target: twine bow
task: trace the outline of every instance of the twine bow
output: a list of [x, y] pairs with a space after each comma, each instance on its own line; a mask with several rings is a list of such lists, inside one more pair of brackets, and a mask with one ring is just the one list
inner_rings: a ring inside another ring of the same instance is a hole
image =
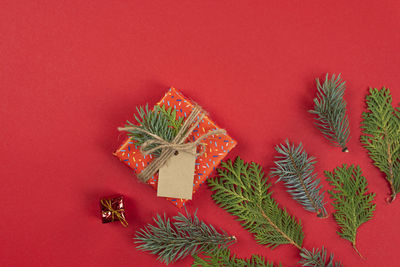
[[161, 155], [153, 160], [138, 176], [141, 181], [146, 182], [157, 172], [176, 151], [181, 151], [186, 152], [191, 151], [199, 145], [203, 147], [202, 152], [196, 155], [203, 155], [206, 144], [200, 142], [211, 135], [224, 134], [227, 132], [223, 129], [218, 129], [210, 131], [203, 135], [193, 142], [184, 143], [188, 137], [199, 124], [205, 115], [202, 109], [199, 105], [196, 105], [186, 120], [173, 140], [169, 142], [154, 134], [137, 126], [123, 127], [118, 128], [119, 131], [128, 131], [133, 130], [142, 132], [154, 138], [145, 142], [141, 145], [140, 150], [142, 154], [147, 155], [159, 149], [162, 149]]
[[128, 223], [122, 213], [123, 210], [124, 212], [124, 209], [120, 209], [116, 210], [112, 207], [112, 200], [108, 199], [101, 199], [100, 203], [109, 211], [111, 212], [112, 220], [113, 221], [114, 221], [116, 216], [118, 219], [124, 227], [128, 227]]

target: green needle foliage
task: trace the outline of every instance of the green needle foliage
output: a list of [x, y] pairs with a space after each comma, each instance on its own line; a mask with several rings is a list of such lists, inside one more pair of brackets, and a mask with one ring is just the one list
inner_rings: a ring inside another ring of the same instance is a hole
[[274, 248], [282, 244], [291, 244], [301, 250], [303, 239], [303, 232], [301, 224], [295, 218], [288, 214], [286, 210], [279, 208], [277, 204], [268, 191], [270, 186], [260, 166], [253, 162], [249, 164], [244, 162], [240, 157], [237, 157], [233, 164], [230, 160], [221, 163], [221, 168], [218, 169], [218, 177], [215, 179], [209, 179], [208, 183], [214, 193], [212, 197], [219, 206], [235, 216], [241, 223], [243, 227], [253, 233], [258, 243]]
[[[134, 115], [137, 124], [127, 121], [125, 127], [129, 127], [136, 126], [156, 135], [160, 137], [166, 141], [171, 142], [175, 137], [179, 131], [182, 125], [183, 117], [178, 119], [177, 120], [176, 114], [176, 110], [172, 110], [171, 106], [168, 110], [164, 107], [156, 106], [150, 111], [147, 104], [145, 107], [138, 107], [137, 110], [139, 116]], [[140, 146], [147, 141], [154, 139], [150, 135], [134, 129], [130, 130], [127, 130], [129, 136], [133, 137], [136, 142]], [[161, 154], [161, 149], [152, 152], [153, 155], [158, 156]], [[154, 146], [150, 145], [147, 149], [152, 149], [155, 145]]]
[[181, 213], [173, 218], [173, 222], [168, 218], [158, 215], [154, 220], [156, 225], [149, 224], [145, 227], [137, 232], [134, 238], [139, 250], [147, 251], [158, 256], [157, 260], [167, 264], [174, 262], [189, 255], [194, 255], [203, 252], [209, 252], [226, 247], [236, 241], [236, 237], [227, 235], [224, 231], [218, 232], [212, 225], [208, 225], [199, 219], [194, 212], [193, 218], [186, 210], [186, 215]]
[[345, 163], [342, 167], [338, 167], [332, 172], [326, 171], [325, 174], [329, 183], [333, 186], [333, 190], [328, 192], [333, 200], [333, 206], [335, 209], [334, 217], [340, 228], [340, 232], [337, 232], [341, 237], [350, 241], [358, 254], [362, 257], [356, 246], [356, 239], [357, 229], [364, 223], [368, 221], [372, 218], [375, 206], [372, 202], [374, 199], [375, 193], [368, 193], [367, 183], [366, 178], [362, 176], [362, 172], [359, 166], [356, 167], [352, 164], [349, 168]]
[[327, 217], [327, 213], [324, 206], [324, 194], [320, 192], [320, 180], [316, 178], [314, 171], [315, 158], [308, 156], [301, 143], [296, 147], [287, 140], [284, 144], [277, 145], [275, 148], [280, 155], [275, 158], [280, 159], [274, 163], [277, 166], [273, 168], [271, 174], [279, 177], [278, 181], [283, 180], [291, 196], [304, 207], [308, 211], [317, 213], [317, 217]]
[[346, 145], [349, 139], [349, 132], [350, 134], [348, 117], [346, 113], [346, 103], [344, 99], [345, 83], [341, 80], [340, 73], [336, 78], [333, 74], [330, 80], [328, 73], [322, 86], [318, 78], [316, 80], [318, 93], [316, 98], [314, 100], [314, 109], [309, 111], [311, 113], [317, 115], [315, 124], [327, 139], [336, 146], [341, 147], [343, 152], [348, 152], [348, 149]]
[[371, 158], [374, 162], [375, 166], [386, 175], [386, 179], [389, 183], [391, 190], [391, 201], [395, 200], [396, 194], [400, 192], [400, 112], [400, 107], [397, 107], [397, 111], [392, 105], [392, 98], [389, 89], [383, 88], [381, 90], [375, 89], [370, 89], [370, 93], [366, 98], [368, 112], [363, 112], [362, 119], [363, 117], [362, 125], [363, 133], [361, 137], [361, 142], [368, 151]]
[[334, 255], [335, 254], [331, 253], [328, 259], [327, 256], [327, 252], [326, 250], [323, 246], [321, 250], [317, 249], [313, 249], [312, 251], [308, 251], [307, 249], [303, 249], [300, 254], [302, 260], [298, 263], [302, 265], [300, 266], [317, 267], [342, 267], [343, 265], [339, 262], [334, 261]]
[[201, 258], [199, 255], [195, 255], [194, 258], [195, 259], [191, 267], [274, 267], [273, 263], [267, 261], [264, 257], [257, 255], [252, 255], [250, 259], [245, 259], [237, 258], [235, 254], [231, 255], [231, 251], [226, 248], [222, 248], [224, 249], [217, 250], [213, 252], [204, 253]]
[[173, 129], [175, 132], [175, 137], [179, 131], [183, 123], [184, 118], [183, 117], [179, 118], [177, 118], [176, 114], [176, 110], [171, 108], [170, 106], [167, 110], [165, 107], [166, 106], [159, 107], [161, 106], [155, 106], [156, 110], [157, 108], [159, 112], [163, 113], [164, 116], [168, 118], [169, 123], [169, 127]]

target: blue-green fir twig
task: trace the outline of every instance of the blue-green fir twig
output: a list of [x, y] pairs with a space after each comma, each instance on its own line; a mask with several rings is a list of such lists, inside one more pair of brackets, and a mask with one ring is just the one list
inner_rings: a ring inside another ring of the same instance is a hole
[[308, 249], [303, 249], [300, 254], [301, 258], [302, 258], [300, 262], [301, 266], [314, 267], [342, 267], [343, 265], [339, 262], [334, 260], [334, 255], [335, 254], [331, 253], [328, 259], [327, 256], [327, 251], [323, 246], [321, 250], [312, 248], [312, 251], [306, 250]]
[[218, 231], [211, 225], [205, 223], [198, 218], [196, 214], [190, 215], [186, 210], [186, 214], [180, 213], [172, 219], [166, 217], [166, 214], [162, 217], [158, 214], [154, 219], [155, 225], [149, 224], [137, 232], [134, 239], [138, 249], [158, 255], [158, 260], [166, 264], [172, 263], [189, 255], [195, 255], [201, 252], [210, 252], [228, 246], [237, 241], [235, 236], [231, 236], [222, 230]]
[[314, 171], [315, 158], [308, 155], [301, 143], [297, 147], [286, 140], [285, 144], [276, 145], [275, 149], [280, 155], [276, 157], [275, 166], [272, 170], [271, 174], [279, 177], [278, 181], [283, 181], [292, 197], [308, 211], [317, 213], [318, 217], [324, 218], [328, 216], [325, 208], [324, 195], [321, 191], [320, 180], [316, 178]]
[[341, 78], [340, 73], [337, 77], [333, 74], [330, 79], [327, 73], [323, 84], [321, 84], [318, 78], [316, 79], [317, 89], [317, 96], [314, 100], [314, 109], [309, 111], [311, 113], [316, 115], [315, 120], [316, 120], [315, 124], [320, 130], [325, 138], [329, 140], [333, 145], [341, 147], [343, 152], [348, 152], [347, 143], [349, 139], [349, 134], [350, 134], [348, 117], [346, 113], [346, 102], [344, 99], [345, 83]]

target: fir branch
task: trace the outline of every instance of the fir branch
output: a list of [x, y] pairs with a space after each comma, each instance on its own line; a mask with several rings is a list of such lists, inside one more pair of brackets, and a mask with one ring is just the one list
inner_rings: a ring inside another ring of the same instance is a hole
[[296, 248], [301, 249], [303, 240], [303, 232], [301, 224], [293, 216], [289, 215], [285, 209], [281, 209], [272, 197], [268, 190], [270, 186], [260, 166], [253, 162], [249, 164], [245, 162], [238, 156], [233, 164], [230, 160], [221, 163], [222, 168], [218, 168], [218, 177], [215, 179], [209, 179], [208, 183], [214, 193], [212, 197], [219, 206], [235, 216], [241, 223], [243, 227], [253, 233], [258, 243], [274, 248], [282, 244], [293, 244]]
[[235, 267], [272, 267], [274, 266], [272, 262], [268, 262], [263, 256], [256, 255], [252, 255], [250, 259], [243, 259], [239, 258], [234, 254], [232, 254], [230, 250], [226, 248], [222, 248], [224, 249], [217, 250], [213, 252], [204, 253], [201, 258], [198, 254], [194, 256], [194, 261], [192, 267]]
[[208, 225], [202, 221], [200, 221], [195, 212], [193, 218], [186, 210], [186, 215], [180, 213], [171, 220], [164, 215], [163, 219], [159, 214], [154, 220], [156, 225], [149, 224], [145, 227], [137, 232], [135, 238], [135, 243], [138, 244], [138, 249], [150, 252], [152, 254], [158, 254], [158, 260], [166, 264], [174, 262], [189, 255], [194, 255], [201, 252], [209, 252], [220, 249], [222, 247], [226, 247], [236, 241], [235, 236], [230, 236], [225, 232], [221, 230], [222, 233], [218, 232], [212, 225]]
[[308, 156], [301, 143], [296, 147], [287, 140], [284, 144], [277, 145], [275, 148], [280, 155], [275, 157], [280, 160], [274, 162], [276, 166], [271, 173], [271, 174], [279, 177], [278, 182], [283, 180], [291, 196], [307, 210], [316, 213], [318, 217], [327, 217], [328, 215], [324, 206], [324, 194], [320, 192], [320, 180], [316, 178], [314, 171], [315, 158]]
[[317, 267], [340, 267], [344, 266], [340, 262], [334, 261], [334, 255], [332, 252], [327, 260], [327, 252], [326, 250], [323, 246], [321, 250], [312, 248], [314, 249], [311, 251], [306, 250], [308, 249], [303, 249], [300, 254], [302, 260], [298, 263], [302, 265], [300, 266]]
[[356, 252], [362, 257], [356, 246], [356, 239], [357, 229], [364, 223], [368, 221], [372, 218], [375, 208], [375, 204], [372, 203], [375, 195], [374, 193], [368, 193], [367, 182], [359, 166], [356, 167], [352, 164], [349, 168], [345, 163], [342, 167], [338, 167], [332, 172], [326, 171], [325, 174], [329, 183], [333, 186], [333, 190], [328, 191], [334, 201], [332, 205], [335, 209], [334, 217], [340, 228], [340, 232], [337, 233], [343, 238], [349, 240], [352, 244]]
[[315, 124], [323, 134], [326, 139], [327, 139], [336, 146], [340, 146], [343, 152], [348, 152], [348, 149], [346, 145], [349, 139], [349, 132], [350, 134], [348, 117], [346, 113], [346, 101], [344, 100], [345, 82], [341, 78], [340, 73], [336, 78], [333, 74], [330, 80], [328, 73], [322, 86], [318, 78], [316, 80], [318, 93], [316, 98], [314, 98], [314, 109], [309, 111], [311, 113], [317, 115]]
[[376, 167], [385, 174], [391, 189], [391, 202], [396, 198], [396, 194], [400, 192], [400, 109], [398, 106], [396, 111], [392, 105], [392, 98], [389, 89], [383, 88], [379, 90], [375, 88], [370, 90], [370, 94], [366, 98], [368, 112], [363, 112], [362, 119], [363, 117], [362, 125], [363, 133], [361, 137], [361, 142], [367, 150]]
[[177, 118], [176, 114], [176, 110], [171, 107], [168, 108], [168, 110], [164, 107], [166, 106], [159, 107], [161, 106], [155, 106], [156, 109], [158, 109], [158, 111], [162, 113], [168, 118], [169, 122], [169, 126], [173, 128], [175, 132], [175, 136], [177, 135], [183, 123], [184, 117]]
[[[175, 137], [179, 131], [182, 125], [183, 118], [177, 119], [176, 116], [176, 110], [172, 110], [170, 107], [167, 111], [164, 105], [161, 107], [156, 105], [153, 110], [149, 110], [148, 105], [144, 107], [138, 107], [137, 110], [138, 116], [134, 115], [136, 122], [140, 128], [152, 133], [160, 137], [166, 141], [171, 142]], [[127, 130], [129, 136], [131, 136], [136, 142], [140, 146], [146, 142], [154, 138], [150, 135], [134, 129], [130, 130]], [[159, 156], [161, 153], [161, 148], [152, 153], [155, 156]], [[135, 123], [128, 121], [125, 127], [130, 127], [135, 126]], [[148, 145], [148, 149], [155, 148], [156, 144], [152, 145]]]

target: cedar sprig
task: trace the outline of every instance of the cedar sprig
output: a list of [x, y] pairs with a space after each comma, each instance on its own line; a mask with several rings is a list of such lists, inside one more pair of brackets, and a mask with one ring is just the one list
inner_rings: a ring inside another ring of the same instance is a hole
[[303, 232], [301, 224], [296, 218], [292, 216], [284, 209], [280, 208], [268, 190], [270, 186], [260, 166], [253, 162], [249, 164], [244, 162], [240, 157], [237, 157], [233, 164], [231, 160], [221, 163], [221, 168], [218, 169], [218, 176], [214, 179], [209, 179], [208, 183], [214, 193], [212, 196], [213, 200], [222, 208], [226, 210], [240, 221], [243, 227], [254, 234], [257, 242], [268, 247], [274, 248], [283, 244], [290, 244], [295, 246], [296, 248], [301, 249], [303, 240]]
[[300, 262], [301, 266], [316, 267], [342, 267], [343, 265], [339, 262], [334, 260], [334, 255], [335, 254], [331, 253], [328, 259], [327, 256], [327, 251], [323, 246], [321, 250], [312, 248], [312, 251], [306, 250], [308, 249], [303, 249], [300, 254], [301, 258], [302, 258]]
[[[149, 109], [147, 103], [145, 107], [141, 106], [137, 108], [138, 117], [135, 113], [134, 117], [137, 123], [133, 123], [127, 120], [125, 127], [130, 127], [134, 126], [145, 130], [160, 137], [166, 141], [171, 142], [176, 136], [182, 126], [183, 118], [177, 118], [176, 114], [176, 110], [172, 110], [172, 106], [167, 110], [164, 105], [161, 107], [157, 105], [151, 110]], [[139, 146], [143, 144], [147, 141], [154, 139], [151, 135], [135, 129], [127, 129], [128, 135], [132, 137]], [[161, 148], [151, 153], [155, 156], [159, 156], [161, 153]], [[147, 146], [148, 151], [158, 145], [154, 144]]]
[[363, 118], [362, 125], [363, 134], [361, 136], [361, 141], [363, 145], [367, 150], [376, 167], [385, 174], [387, 180], [390, 186], [391, 192], [391, 198], [389, 202], [395, 200], [396, 196], [400, 191], [400, 109], [399, 105], [395, 110], [392, 105], [392, 97], [389, 89], [385, 88], [379, 90], [375, 88], [371, 88], [368, 95], [366, 96], [367, 112], [363, 112], [362, 117]]
[[373, 213], [376, 205], [372, 203], [376, 194], [372, 193], [368, 193], [367, 182], [366, 178], [362, 174], [361, 167], [352, 165], [348, 167], [345, 163], [344, 166], [335, 168], [333, 172], [324, 171], [328, 181], [333, 188], [332, 190], [328, 191], [333, 201], [333, 207], [335, 208], [334, 217], [340, 228], [339, 235], [343, 238], [350, 241], [355, 251], [362, 257], [356, 246], [356, 237], [358, 228], [364, 223], [368, 221], [373, 217]]
[[[197, 255], [194, 256], [194, 261], [191, 267], [252, 267], [272, 267], [275, 265], [271, 262], [266, 260], [265, 257], [258, 255], [252, 255], [250, 259], [245, 259], [239, 258], [228, 249], [224, 248], [211, 252], [207, 253], [203, 253], [201, 256]], [[281, 264], [278, 265], [281, 266]]]
[[337, 77], [333, 74], [329, 80], [329, 74], [326, 74], [325, 80], [322, 86], [318, 78], [316, 79], [317, 89], [317, 96], [314, 100], [314, 109], [309, 111], [311, 113], [317, 115], [315, 124], [329, 141], [336, 146], [341, 147], [343, 152], [348, 152], [347, 143], [349, 139], [349, 132], [350, 134], [348, 117], [346, 113], [346, 102], [344, 99], [345, 83], [341, 78], [340, 73]]
[[203, 252], [211, 252], [230, 245], [236, 241], [235, 236], [230, 236], [222, 230], [219, 232], [211, 225], [205, 223], [198, 218], [195, 211], [192, 217], [186, 210], [186, 214], [180, 213], [171, 220], [164, 213], [164, 218], [159, 215], [153, 218], [156, 225], [149, 224], [137, 232], [134, 238], [139, 250], [147, 251], [158, 256], [157, 260], [167, 264], [171, 263], [190, 255], [194, 255]]
[[318, 217], [324, 218], [328, 216], [325, 208], [324, 193], [320, 193], [321, 188], [319, 179], [316, 179], [316, 174], [314, 171], [315, 158], [306, 153], [301, 142], [297, 147], [286, 140], [285, 144], [276, 145], [275, 149], [280, 155], [275, 158], [280, 159], [274, 162], [275, 166], [272, 170], [271, 174], [279, 177], [278, 182], [282, 180], [286, 184], [287, 190], [295, 200], [303, 206], [308, 211], [317, 213]]
[[254, 234], [257, 242], [268, 247], [274, 248], [283, 244], [290, 244], [303, 251], [302, 244], [304, 235], [301, 224], [294, 216], [289, 215], [285, 209], [280, 208], [269, 192], [270, 185], [260, 165], [254, 162], [246, 163], [238, 156], [233, 163], [231, 160], [221, 162], [221, 167], [217, 169], [219, 175], [214, 179], [209, 179], [208, 183], [213, 192], [212, 199], [221, 207], [237, 218], [241, 223], [243, 227]]

